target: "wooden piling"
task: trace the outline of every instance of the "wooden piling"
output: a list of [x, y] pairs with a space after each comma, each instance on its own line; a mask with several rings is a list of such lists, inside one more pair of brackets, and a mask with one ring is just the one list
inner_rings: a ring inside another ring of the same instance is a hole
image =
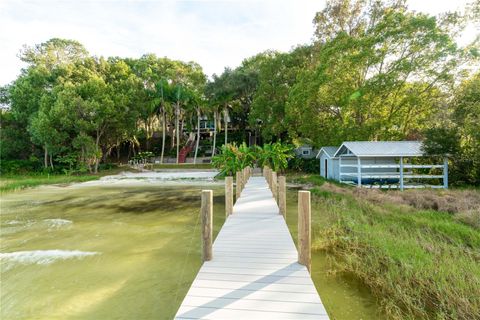
[[298, 262], [301, 264], [306, 266], [309, 271], [311, 270], [311, 216], [310, 191], [299, 191], [298, 194]]
[[239, 198], [242, 190], [242, 176], [240, 171], [237, 171], [236, 174], [236, 200], [234, 201], [238, 201]]
[[212, 249], [212, 241], [213, 237], [212, 233], [213, 215], [213, 190], [202, 190], [201, 195], [201, 211], [202, 233], [202, 257], [203, 261], [207, 261], [212, 260], [213, 256]]
[[225, 178], [225, 201], [226, 213], [226, 217], [227, 217], [233, 213], [233, 178], [232, 176], [228, 176], [226, 177]]
[[278, 203], [280, 211], [280, 215], [281, 213], [286, 221], [286, 177], [284, 176], [279, 176], [278, 179]]
[[272, 171], [271, 180], [271, 190], [274, 198], [278, 205], [278, 194], [277, 177], [277, 173], [274, 171]]

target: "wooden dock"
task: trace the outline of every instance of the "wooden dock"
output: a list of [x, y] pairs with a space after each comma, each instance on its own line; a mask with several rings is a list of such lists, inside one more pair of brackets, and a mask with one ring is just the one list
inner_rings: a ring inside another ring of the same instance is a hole
[[213, 260], [205, 261], [177, 312], [175, 319], [308, 319], [325, 320], [329, 318], [306, 267], [298, 263], [298, 253], [288, 229], [264, 177], [251, 177], [233, 208], [233, 214], [228, 217], [213, 245]]

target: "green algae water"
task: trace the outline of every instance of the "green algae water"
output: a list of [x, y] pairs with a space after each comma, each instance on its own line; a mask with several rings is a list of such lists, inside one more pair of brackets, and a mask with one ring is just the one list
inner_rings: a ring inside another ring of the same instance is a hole
[[[172, 319], [176, 311], [200, 267], [200, 238], [199, 215], [201, 186], [187, 186], [178, 187], [94, 187], [76, 188], [44, 187], [1, 196], [1, 205], [1, 319]], [[223, 223], [224, 216], [224, 203], [223, 186], [206, 186], [214, 191], [214, 222], [216, 234]]]
[[[199, 213], [201, 189], [214, 189], [214, 236], [218, 233], [224, 221], [224, 187], [218, 184], [192, 185], [186, 183], [180, 186], [144, 185], [96, 185], [80, 187], [66, 187], [50, 186], [1, 195], [0, 292], [0, 319], [172, 319], [201, 265]], [[313, 253], [312, 277], [332, 320], [380, 319], [373, 297], [353, 279], [328, 275], [329, 263], [323, 254]], [[289, 201], [289, 225], [295, 225], [295, 201]]]

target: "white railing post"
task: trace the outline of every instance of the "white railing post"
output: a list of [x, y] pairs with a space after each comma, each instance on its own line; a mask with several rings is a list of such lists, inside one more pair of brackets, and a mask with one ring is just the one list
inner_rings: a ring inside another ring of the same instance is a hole
[[357, 179], [358, 187], [361, 187], [362, 183], [361, 172], [361, 161], [360, 157], [357, 157]]
[[448, 157], [444, 157], [443, 174], [443, 186], [446, 190], [448, 187]]
[[339, 156], [339, 181], [341, 184], [342, 180], [342, 158], [343, 157]]
[[403, 191], [404, 189], [404, 168], [403, 157], [400, 157], [400, 170], [399, 168], [400, 174], [400, 190]]

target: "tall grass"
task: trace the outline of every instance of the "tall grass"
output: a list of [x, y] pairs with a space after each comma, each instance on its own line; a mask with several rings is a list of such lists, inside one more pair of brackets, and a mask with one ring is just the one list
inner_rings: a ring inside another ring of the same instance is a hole
[[[460, 319], [465, 320], [480, 319], [480, 230], [471, 225], [460, 222], [459, 216], [476, 207], [476, 202], [471, 200], [467, 206], [455, 204], [448, 206], [459, 209], [458, 213], [427, 209], [408, 202], [412, 198], [422, 198], [423, 190], [417, 190], [405, 196], [406, 202], [387, 201], [390, 194], [379, 193], [367, 194], [367, 191], [341, 187], [322, 182], [323, 186], [312, 188], [313, 249], [329, 251], [335, 258], [336, 272], [351, 272], [365, 283], [377, 297], [386, 314], [392, 319]], [[448, 194], [454, 197], [449, 200], [464, 203], [464, 197], [477, 199], [477, 193], [465, 195], [454, 190]], [[430, 200], [435, 196], [444, 197], [445, 193], [431, 193], [427, 190], [425, 194]]]
[[34, 187], [41, 185], [56, 184], [66, 184], [76, 182], [82, 182], [94, 180], [99, 179], [100, 176], [90, 175], [58, 175], [36, 174], [31, 175], [18, 175], [2, 176], [0, 179], [0, 193], [9, 192]]

